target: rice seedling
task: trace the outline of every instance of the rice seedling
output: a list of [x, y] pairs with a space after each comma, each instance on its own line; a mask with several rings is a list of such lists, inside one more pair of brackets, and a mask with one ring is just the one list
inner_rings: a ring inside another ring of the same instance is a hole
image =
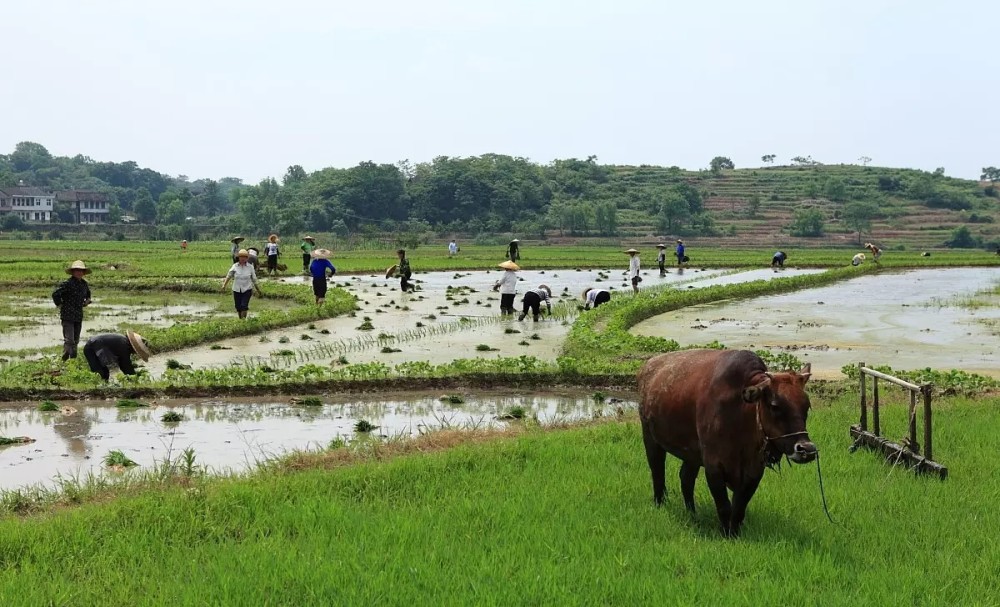
[[512, 328], [506, 328], [504, 331], [505, 334], [520, 334], [521, 332], [522, 331]]
[[515, 405], [507, 409], [497, 417], [498, 420], [507, 421], [523, 420], [527, 415], [527, 411], [525, 407], [519, 405]]
[[59, 406], [55, 403], [51, 401], [47, 400], [39, 404], [38, 410], [44, 412], [50, 412], [59, 411]]
[[314, 407], [323, 405], [323, 402], [321, 398], [313, 396], [308, 396], [300, 399], [299, 404], [306, 406], [310, 406]]
[[0, 436], [0, 446], [14, 445], [19, 444], [29, 444], [35, 442], [35, 439], [23, 436], [17, 437], [6, 437]]
[[328, 450], [334, 450], [346, 448], [348, 443], [347, 443], [346, 439], [338, 435], [332, 439], [329, 443], [327, 447]]
[[177, 423], [183, 421], [183, 416], [179, 412], [173, 411], [168, 411], [163, 413], [160, 420], [164, 423]]
[[484, 352], [493, 351], [497, 351], [497, 349], [487, 344], [478, 344], [475, 349], [477, 351]]
[[306, 334], [301, 334], [300, 336], [300, 340], [303, 341], [308, 341], [313, 339], [310, 335]]
[[520, 346], [530, 346], [530, 342], [523, 340], [517, 343]]
[[278, 339], [278, 343], [283, 344], [291, 343], [290, 342], [290, 338], [287, 336], [282, 336]]
[[134, 399], [125, 398], [127, 399], [119, 399], [115, 405], [119, 408], [145, 408], [149, 406], [148, 404]]
[[120, 450], [112, 450], [103, 457], [102, 461], [105, 466], [111, 468], [119, 468], [123, 469], [137, 466], [138, 464], [127, 456]]
[[462, 404], [466, 401], [463, 397], [459, 395], [452, 394], [450, 395], [445, 395], [439, 398], [439, 401], [455, 405]]
[[327, 335], [331, 334], [331, 332], [329, 329], [325, 329], [325, 328], [317, 332], [320, 334]]
[[385, 346], [381, 348], [380, 352], [384, 354], [388, 354], [402, 352], [402, 350], [388, 346]]
[[355, 432], [364, 434], [369, 433], [380, 427], [366, 420], [362, 419], [356, 422], [354, 426]]
[[175, 359], [171, 358], [166, 360], [166, 368], [172, 370], [183, 370], [192, 369], [191, 365], [182, 364]]

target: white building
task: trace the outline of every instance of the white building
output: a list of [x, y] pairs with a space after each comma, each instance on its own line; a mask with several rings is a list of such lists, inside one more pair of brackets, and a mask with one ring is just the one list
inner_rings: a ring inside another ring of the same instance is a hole
[[85, 224], [99, 224], [108, 222], [111, 202], [107, 195], [97, 191], [81, 190], [68, 190], [56, 192], [56, 200], [69, 206], [74, 212], [78, 223]]
[[54, 195], [41, 190], [40, 188], [20, 185], [19, 186], [0, 189], [0, 216], [10, 213], [15, 214], [26, 222], [39, 223], [52, 222], [54, 199]]

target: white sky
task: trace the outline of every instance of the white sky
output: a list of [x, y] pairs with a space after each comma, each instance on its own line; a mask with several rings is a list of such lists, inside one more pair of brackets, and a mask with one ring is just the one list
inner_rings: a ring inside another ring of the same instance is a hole
[[595, 154], [604, 163], [706, 166], [713, 155], [729, 155], [738, 166], [758, 166], [763, 153], [777, 154], [779, 162], [805, 154], [825, 163], [852, 162], [866, 154], [875, 164], [933, 169], [942, 165], [951, 175], [978, 178], [981, 166], [1000, 164], [996, 48], [1000, 2], [964, 0], [715, 0], [707, 2], [664, 0], [410, 0], [320, 1], [298, 0], [4, 0], [0, 6], [0, 48], [5, 49], [4, 77], [0, 84], [0, 152], [8, 154], [19, 140], [36, 141], [58, 155], [85, 154], [97, 160], [134, 160], [155, 170], [197, 178], [235, 176], [252, 182], [298, 163], [310, 171], [329, 166], [347, 167], [362, 161], [391, 162], [494, 152], [528, 157], [539, 162]]

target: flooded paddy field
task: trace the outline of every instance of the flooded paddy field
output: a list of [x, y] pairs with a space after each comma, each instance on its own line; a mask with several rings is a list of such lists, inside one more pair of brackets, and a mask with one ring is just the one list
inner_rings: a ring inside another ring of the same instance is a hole
[[[114, 402], [61, 402], [63, 412], [38, 412], [36, 403], [11, 403], [0, 406], [0, 436], [30, 436], [36, 443], [0, 447], [0, 488], [7, 489], [48, 482], [58, 475], [72, 476], [103, 472], [102, 459], [111, 450], [120, 450], [143, 468], [177, 458], [183, 449], [193, 448], [198, 463], [216, 472], [243, 470], [293, 450], [325, 448], [334, 439], [352, 440], [356, 435], [355, 424], [362, 419], [379, 427], [370, 434], [384, 437], [411, 436], [429, 428], [478, 426], [513, 423], [497, 419], [520, 408], [526, 418], [536, 417], [542, 423], [588, 418], [599, 412], [613, 415], [618, 407], [633, 407], [632, 403], [609, 398], [607, 403], [596, 403], [591, 393], [571, 391], [542, 394], [460, 393], [452, 400], [440, 394], [366, 396], [362, 398], [321, 397], [322, 407], [296, 404], [300, 399], [269, 397], [236, 399], [161, 400], [146, 408], [117, 408]], [[180, 423], [165, 423], [160, 420], [166, 411], [176, 411], [184, 417]]]
[[[359, 310], [354, 317], [339, 317], [255, 336], [233, 338], [152, 358], [147, 367], [155, 377], [163, 373], [169, 359], [198, 368], [227, 366], [235, 364], [262, 364], [277, 368], [307, 363], [329, 364], [343, 357], [352, 364], [379, 361], [391, 364], [418, 360], [438, 364], [464, 358], [528, 355], [553, 361], [562, 349], [562, 343], [577, 312], [581, 291], [587, 286], [605, 287], [616, 293], [630, 293], [618, 270], [554, 271], [522, 271], [519, 294], [514, 307], [520, 310], [520, 294], [543, 283], [552, 288], [554, 304], [566, 303], [567, 314], [559, 318], [544, 317], [538, 322], [498, 316], [499, 296], [490, 289], [501, 272], [432, 273], [416, 275], [420, 291], [410, 294], [399, 293], [398, 282], [373, 275], [331, 280], [358, 297]], [[815, 271], [787, 269], [779, 274], [769, 270], [737, 272], [715, 269], [688, 269], [680, 273], [675, 269], [663, 277], [647, 273], [641, 289], [673, 287], [692, 288], [808, 273]], [[306, 278], [284, 278], [284, 282], [309, 288]], [[360, 329], [367, 317], [371, 329]]]
[[650, 318], [631, 329], [635, 334], [673, 338], [683, 345], [720, 341], [729, 347], [791, 352], [802, 359], [813, 363], [813, 375], [823, 378], [840, 377], [840, 367], [862, 361], [872, 365], [888, 365], [898, 369], [953, 368], [1000, 377], [1000, 340], [996, 334], [1000, 318], [1000, 297], [991, 294], [1000, 281], [1000, 268], [963, 268], [880, 273], [821, 288], [739, 302], [721, 302], [691, 307]]

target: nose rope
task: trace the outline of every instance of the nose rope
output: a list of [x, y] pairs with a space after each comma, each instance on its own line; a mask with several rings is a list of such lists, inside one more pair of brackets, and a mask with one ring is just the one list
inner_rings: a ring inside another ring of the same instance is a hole
[[764, 438], [764, 443], [762, 449], [766, 449], [769, 442], [779, 440], [785, 438], [802, 435], [807, 435], [808, 431], [801, 431], [789, 433], [774, 437], [769, 437], [763, 428], [761, 420], [760, 412], [761, 406], [759, 400], [756, 409], [756, 419], [759, 430]]

